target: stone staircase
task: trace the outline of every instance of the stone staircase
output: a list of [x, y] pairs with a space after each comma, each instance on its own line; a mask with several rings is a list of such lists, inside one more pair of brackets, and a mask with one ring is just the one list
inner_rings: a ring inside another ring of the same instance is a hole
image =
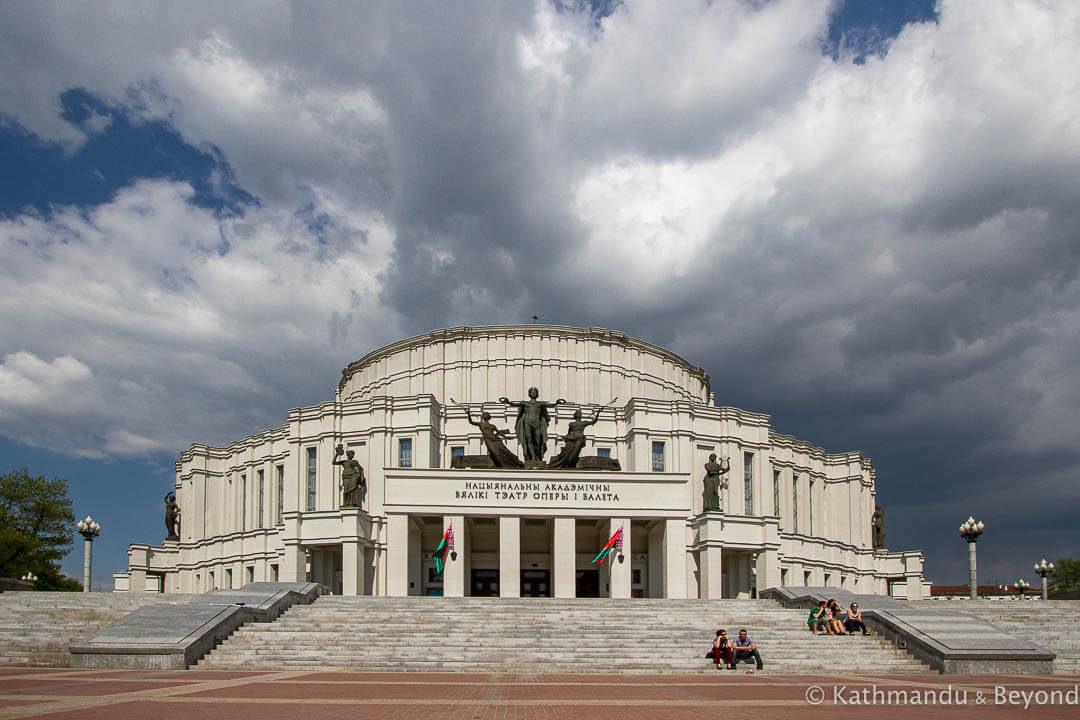
[[190, 597], [182, 595], [109, 593], [35, 592], [0, 592], [0, 666], [71, 667], [69, 647], [71, 642], [89, 637], [142, 605], [157, 602], [178, 602]]
[[1033, 642], [1057, 653], [1054, 663], [1054, 674], [1080, 675], [1080, 602], [1065, 600], [1053, 600], [1045, 602], [1038, 600], [977, 600], [960, 599], [922, 601], [912, 604], [922, 608], [949, 608], [978, 616], [1010, 634]]
[[806, 610], [784, 608], [772, 600], [661, 600], [338, 597], [324, 596], [311, 605], [296, 605], [273, 623], [244, 625], [197, 664], [198, 668], [317, 668], [336, 667], [375, 671], [574, 672], [715, 672], [711, 661], [704, 658], [717, 628], [724, 627], [732, 637], [744, 626], [761, 649], [767, 672], [812, 673], [823, 672], [897, 673], [930, 672], [929, 667], [877, 636], [812, 637], [805, 626]]

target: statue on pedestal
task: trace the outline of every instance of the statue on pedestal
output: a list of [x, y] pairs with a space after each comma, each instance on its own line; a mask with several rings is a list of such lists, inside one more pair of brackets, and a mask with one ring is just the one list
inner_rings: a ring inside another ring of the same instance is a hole
[[726, 481], [722, 476], [730, 470], [730, 458], [724, 458], [723, 463], [716, 463], [717, 455], [714, 453], [709, 455], [709, 461], [704, 465], [706, 473], [704, 481], [703, 511], [707, 512], [721, 510], [720, 495], [720, 489], [726, 486]]
[[498, 429], [490, 422], [491, 416], [489, 412], [483, 411], [479, 422], [474, 421], [468, 408], [455, 401], [451, 397], [451, 401], [465, 409], [467, 422], [480, 429], [483, 441], [490, 457], [495, 467], [508, 468], [524, 468], [524, 463], [505, 446], [504, 438], [508, 436], [508, 431]]
[[167, 530], [167, 535], [166, 540], [179, 540], [180, 524], [180, 511], [179, 506], [176, 502], [176, 498], [174, 493], [170, 492], [164, 497], [165, 507], [165, 522]]
[[566, 435], [562, 438], [565, 444], [561, 451], [548, 464], [548, 468], [572, 468], [576, 467], [581, 452], [585, 445], [586, 440], [584, 432], [585, 428], [596, 423], [599, 418], [601, 408], [598, 408], [592, 419], [587, 421], [582, 419], [581, 409], [576, 410]]
[[871, 520], [872, 530], [872, 549], [885, 549], [885, 526], [884, 505], [876, 504]]
[[539, 392], [535, 386], [528, 389], [529, 400], [511, 401], [505, 397], [499, 398], [499, 402], [518, 409], [515, 431], [525, 461], [542, 462], [546, 453], [547, 429], [550, 419], [547, 409], [567, 402], [563, 399], [547, 402], [538, 400]]
[[[360, 507], [360, 492], [366, 485], [363, 469], [359, 462], [355, 459], [355, 452], [351, 449], [346, 452], [342, 444], [337, 444], [335, 454], [335, 458], [331, 464], [342, 466], [341, 482], [342, 486], [342, 498], [341, 507]], [[347, 455], [345, 459], [340, 459], [343, 454]]]

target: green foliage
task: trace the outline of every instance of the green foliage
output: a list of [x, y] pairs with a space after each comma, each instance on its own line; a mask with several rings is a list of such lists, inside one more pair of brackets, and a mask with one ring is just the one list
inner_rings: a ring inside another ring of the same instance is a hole
[[73, 543], [72, 529], [75, 519], [67, 492], [67, 482], [61, 478], [47, 479], [43, 476], [31, 476], [26, 468], [0, 475], [0, 577], [18, 578], [29, 571], [38, 576], [37, 589], [75, 589], [71, 584], [82, 587], [60, 574], [58, 563]]
[[1055, 563], [1055, 568], [1053, 572], [1049, 577], [1053, 591], [1080, 590], [1080, 559], [1060, 558]]

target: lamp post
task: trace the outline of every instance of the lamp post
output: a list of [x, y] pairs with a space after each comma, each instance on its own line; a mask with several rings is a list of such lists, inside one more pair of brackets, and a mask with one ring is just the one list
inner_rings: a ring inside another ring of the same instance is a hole
[[1048, 575], [1054, 571], [1054, 563], [1048, 563], [1044, 557], [1041, 561], [1034, 564], [1034, 571], [1041, 576], [1041, 588], [1042, 592], [1041, 596], [1044, 601], [1048, 599]]
[[1022, 579], [1018, 579], [1014, 585], [1018, 592], [1021, 600], [1023, 600], [1025, 596], [1025, 592], [1030, 588], [1030, 583]]
[[977, 599], [976, 549], [976, 543], [984, 528], [984, 524], [980, 521], [976, 521], [971, 515], [960, 527], [960, 533], [962, 538], [968, 543], [969, 551], [969, 596], [972, 600]]
[[36, 582], [38, 578], [36, 575], [31, 572], [27, 572], [25, 575], [20, 578], [21, 580], [32, 583]]
[[77, 529], [84, 538], [84, 567], [83, 592], [90, 592], [91, 587], [92, 567], [92, 542], [100, 534], [100, 525], [88, 515], [84, 520], [77, 523]]

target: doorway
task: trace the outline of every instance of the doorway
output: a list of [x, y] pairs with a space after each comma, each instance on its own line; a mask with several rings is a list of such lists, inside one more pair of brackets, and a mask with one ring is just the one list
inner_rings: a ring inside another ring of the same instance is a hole
[[551, 597], [550, 569], [523, 569], [521, 572], [521, 597]]
[[475, 597], [497, 597], [499, 594], [499, 569], [473, 569], [471, 572], [471, 595]]
[[576, 585], [575, 596], [579, 598], [599, 598], [599, 571], [594, 569], [588, 570], [576, 570]]

